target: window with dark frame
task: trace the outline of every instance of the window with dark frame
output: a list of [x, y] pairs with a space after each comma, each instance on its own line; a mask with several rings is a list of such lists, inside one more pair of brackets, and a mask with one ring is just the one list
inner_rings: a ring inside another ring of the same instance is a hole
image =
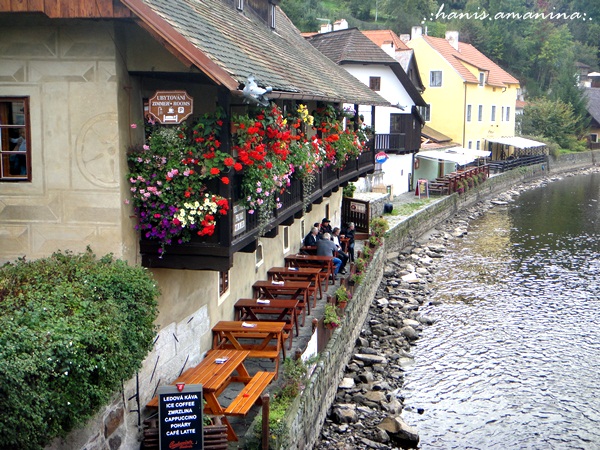
[[229, 271], [222, 271], [224, 272], [219, 272], [219, 295], [223, 295], [224, 294], [228, 291], [229, 287]]
[[369, 87], [374, 91], [380, 91], [381, 87], [381, 77], [370, 77], [369, 80]]
[[31, 181], [31, 158], [30, 135], [29, 102], [29, 97], [0, 97], [0, 181]]
[[431, 112], [431, 105], [427, 103], [427, 106], [418, 106], [419, 115], [420, 114], [424, 121], [429, 121], [431, 120], [430, 116]]

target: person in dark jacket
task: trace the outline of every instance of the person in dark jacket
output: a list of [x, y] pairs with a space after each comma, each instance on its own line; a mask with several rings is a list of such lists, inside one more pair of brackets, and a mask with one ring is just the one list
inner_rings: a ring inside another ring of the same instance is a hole
[[321, 223], [320, 225], [319, 234], [323, 235], [323, 234], [327, 233], [331, 235], [332, 231], [333, 231], [328, 218], [324, 218]]
[[304, 246], [316, 246], [319, 239], [318, 234], [319, 231], [317, 227], [313, 227], [307, 236], [304, 238], [303, 243]]

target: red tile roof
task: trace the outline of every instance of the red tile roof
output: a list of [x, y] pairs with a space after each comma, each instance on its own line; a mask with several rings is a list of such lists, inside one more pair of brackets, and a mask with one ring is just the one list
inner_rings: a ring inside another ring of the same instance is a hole
[[508, 73], [470, 44], [459, 42], [457, 51], [446, 39], [427, 36], [423, 35], [423, 39], [451, 64], [463, 79], [467, 82], [478, 83], [479, 81], [477, 77], [471, 73], [463, 63], [464, 62], [476, 67], [481, 70], [488, 73], [486, 83], [492, 86], [504, 87], [508, 84], [519, 84], [518, 80]]
[[373, 42], [380, 47], [386, 43], [392, 42], [396, 51], [401, 50], [410, 50], [408, 46], [403, 42], [400, 39], [396, 33], [391, 30], [365, 30], [361, 32], [366, 36]]

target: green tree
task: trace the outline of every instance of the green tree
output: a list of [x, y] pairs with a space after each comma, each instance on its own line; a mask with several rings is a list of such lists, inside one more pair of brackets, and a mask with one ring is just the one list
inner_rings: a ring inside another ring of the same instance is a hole
[[565, 149], [579, 150], [577, 143], [576, 134], [578, 127], [578, 122], [571, 105], [560, 100], [552, 100], [545, 98], [539, 98], [529, 103], [524, 109], [523, 114], [519, 117], [521, 133], [524, 135], [540, 135], [552, 140]]
[[158, 287], [146, 269], [128, 266], [126, 262], [114, 259], [109, 255], [99, 259], [89, 251], [79, 255], [56, 253], [50, 257], [30, 262], [23, 260], [0, 267], [0, 402], [2, 413], [0, 420], [0, 449], [43, 450], [54, 438], [62, 436], [85, 423], [121, 389], [122, 381], [132, 377], [151, 348], [155, 334], [154, 322], [157, 312]]

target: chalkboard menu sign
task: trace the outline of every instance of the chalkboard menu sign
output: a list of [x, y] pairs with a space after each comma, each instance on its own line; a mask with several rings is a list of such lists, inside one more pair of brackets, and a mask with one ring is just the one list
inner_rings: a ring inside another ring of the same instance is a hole
[[158, 390], [159, 408], [159, 422], [160, 450], [172, 450], [176, 449], [197, 450], [203, 450], [203, 398], [201, 385], [186, 385], [182, 384], [175, 386], [160, 386]]

